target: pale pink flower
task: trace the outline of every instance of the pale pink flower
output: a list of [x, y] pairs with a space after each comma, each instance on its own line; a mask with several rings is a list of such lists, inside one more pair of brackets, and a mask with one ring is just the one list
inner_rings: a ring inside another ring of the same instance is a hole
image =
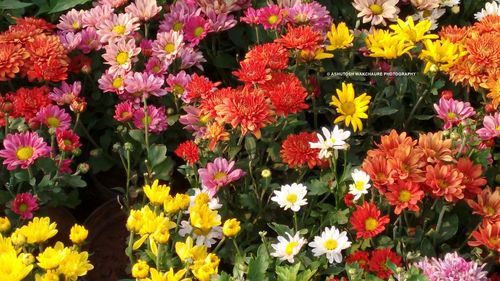
[[72, 9], [65, 14], [60, 16], [59, 22], [57, 25], [58, 29], [64, 32], [77, 32], [81, 30], [83, 26], [82, 21], [83, 11], [74, 9]]
[[392, 21], [396, 21], [398, 14], [400, 10], [397, 6], [398, 0], [354, 0], [353, 3], [354, 8], [358, 10], [359, 12], [357, 16], [363, 18], [363, 23], [371, 22], [371, 25], [377, 25], [381, 24], [385, 26], [387, 24], [386, 20]]
[[81, 41], [78, 47], [78, 49], [82, 51], [85, 54], [87, 54], [94, 50], [100, 50], [102, 47], [102, 45], [97, 34], [95, 29], [91, 27], [88, 27], [81, 31]]
[[332, 19], [328, 10], [323, 6], [316, 2], [313, 1], [308, 3], [299, 3], [293, 6], [288, 9], [287, 17], [288, 21], [294, 24], [295, 26], [300, 25], [307, 25], [311, 26], [316, 30], [322, 33], [326, 33], [330, 28], [332, 23]]
[[206, 13], [210, 28], [210, 32], [219, 32], [230, 29], [235, 26], [237, 22], [233, 15], [227, 14], [229, 13], [222, 13], [218, 14], [213, 11], [210, 11]]
[[122, 39], [124, 39], [132, 35], [135, 31], [139, 30], [140, 26], [137, 18], [129, 14], [125, 13], [117, 14], [113, 14], [112, 18], [103, 20], [102, 22], [98, 23], [96, 27], [97, 33], [100, 37], [101, 44], [108, 43]]
[[454, 125], [456, 125], [467, 118], [473, 116], [475, 113], [474, 109], [469, 102], [464, 102], [452, 99], [452, 98], [449, 99], [441, 98], [438, 104], [434, 104], [434, 108], [437, 113], [437, 117], [443, 120], [445, 123], [443, 129], [450, 129]]
[[156, 57], [150, 57], [147, 62], [145, 68], [145, 72], [156, 76], [161, 77], [165, 74], [167, 70], [169, 65], [164, 61], [163, 61]]
[[50, 154], [50, 148], [40, 136], [35, 132], [30, 132], [28, 131], [23, 133], [8, 134], [3, 141], [3, 145], [4, 149], [0, 150], [0, 157], [5, 158], [2, 164], [7, 165], [7, 170], [14, 170], [20, 166], [22, 169], [26, 169], [34, 163], [38, 158], [46, 156]]
[[106, 5], [110, 6], [114, 8], [117, 8], [123, 5], [129, 1], [127, 0], [98, 0], [98, 3], [101, 5]]
[[166, 94], [165, 90], [161, 88], [163, 85], [164, 81], [163, 77], [158, 77], [152, 74], [145, 72], [136, 72], [131, 75], [127, 77], [125, 81], [124, 81], [126, 86], [125, 89], [128, 93], [135, 97], [140, 97], [142, 98], [150, 96], [148, 95], [153, 95], [158, 97]]
[[220, 188], [229, 184], [232, 182], [236, 181], [245, 175], [245, 173], [243, 170], [235, 168], [235, 161], [230, 162], [224, 158], [218, 157], [211, 163], [207, 164], [206, 168], [202, 168], [198, 169], [198, 175], [199, 173], [201, 183], [203, 187], [207, 188], [211, 196], [213, 196], [217, 193]]
[[152, 133], [160, 133], [166, 130], [168, 126], [164, 107], [157, 108], [150, 104], [147, 108], [147, 114], [144, 114], [144, 108], [140, 108], [135, 111], [133, 117], [133, 123], [137, 129], [143, 129], [148, 125], [148, 131]]
[[110, 72], [114, 72], [120, 69], [123, 69], [127, 71], [131, 70], [132, 64], [137, 60], [136, 56], [140, 53], [140, 48], [136, 47], [135, 39], [129, 39], [127, 42], [125, 39], [119, 40], [121, 41], [111, 43], [105, 46], [106, 51], [102, 56], [104, 59], [106, 64], [110, 65]]
[[497, 112], [493, 115], [489, 115], [484, 117], [483, 124], [483, 128], [477, 130], [477, 134], [484, 140], [488, 140], [496, 137], [500, 137], [500, 113], [498, 112]]
[[120, 122], [126, 122], [130, 121], [133, 117], [134, 111], [133, 105], [130, 101], [126, 101], [115, 105], [115, 115], [112, 117], [116, 120]]
[[183, 40], [183, 35], [180, 33], [172, 30], [168, 32], [161, 32], [157, 34], [157, 40], [153, 41], [152, 50], [152, 54], [162, 60], [166, 63], [170, 65], [175, 59], [175, 57], [179, 51], [184, 45]]
[[435, 9], [439, 7], [441, 3], [441, 0], [411, 0], [411, 4], [416, 8], [419, 10], [430, 10], [428, 11]]
[[53, 87], [52, 92], [50, 92], [48, 96], [51, 100], [55, 101], [58, 105], [62, 106], [63, 105], [67, 105], [71, 104], [76, 97], [78, 97], [81, 91], [81, 83], [82, 82], [78, 81], [73, 82], [75, 83], [69, 84], [65, 81], [64, 80], [59, 88], [54, 88]]
[[179, 98], [180, 97], [184, 94], [186, 86], [187, 86], [190, 81], [191, 83], [191, 76], [184, 71], [181, 71], [175, 75], [171, 74], [170, 73], [168, 77], [166, 80], [168, 86], [167, 86], [166, 90], [172, 93]]
[[192, 67], [195, 66], [201, 70], [203, 70], [203, 68], [201, 65], [202, 62], [206, 62], [201, 51], [193, 49], [193, 48], [188, 46], [180, 49], [177, 55], [177, 57], [181, 59], [181, 62], [180, 69], [187, 69]]
[[58, 34], [59, 40], [66, 50], [69, 52], [77, 48], [81, 42], [82, 40], [82, 35], [80, 32], [76, 33], [70, 32], [58, 32]]
[[197, 5], [186, 1], [176, 1], [170, 8], [170, 12], [165, 14], [163, 19], [160, 23], [159, 32], [167, 32], [171, 30], [179, 32], [183, 30], [185, 24], [188, 18], [195, 16], [199, 16], [201, 13], [201, 9], [198, 8]]
[[88, 10], [83, 13], [82, 20], [83, 27], [89, 27], [96, 28], [96, 26], [100, 23], [104, 22], [106, 20], [110, 20], [114, 14], [114, 9], [109, 5], [98, 5], [89, 10]]
[[185, 115], [181, 115], [179, 119], [179, 122], [184, 125], [183, 129], [188, 131], [192, 131], [195, 138], [200, 138], [204, 136], [206, 132], [206, 128], [202, 123], [200, 120], [201, 116], [201, 110], [198, 108], [194, 106], [184, 106], [183, 108], [186, 113]]
[[50, 128], [59, 129], [65, 130], [70, 128], [71, 122], [71, 116], [63, 109], [55, 105], [50, 105], [40, 109], [37, 113], [34, 120]]
[[244, 16], [243, 15], [240, 19], [241, 22], [244, 22], [248, 24], [254, 25], [258, 25], [260, 21], [259, 20], [259, 15], [257, 10], [251, 7], [250, 7], [245, 11]]
[[185, 24], [183, 29], [185, 37], [185, 39], [191, 43], [193, 45], [198, 45], [201, 40], [207, 35], [209, 30], [210, 30], [210, 26], [207, 20], [200, 16], [193, 16], [188, 19]]
[[125, 8], [125, 12], [133, 15], [143, 21], [147, 21], [155, 16], [161, 11], [161, 7], [157, 6], [156, 0], [135, 0], [135, 2], [130, 4]]
[[285, 10], [280, 8], [278, 5], [273, 4], [273, 5], [258, 9], [257, 12], [259, 20], [259, 23], [263, 25], [264, 29], [268, 30], [269, 29], [276, 29], [286, 23], [284, 18]]
[[103, 92], [108, 92], [115, 93], [119, 95], [123, 94], [125, 90], [125, 79], [132, 74], [122, 69], [114, 72], [110, 72], [108, 68], [98, 81], [99, 87]]

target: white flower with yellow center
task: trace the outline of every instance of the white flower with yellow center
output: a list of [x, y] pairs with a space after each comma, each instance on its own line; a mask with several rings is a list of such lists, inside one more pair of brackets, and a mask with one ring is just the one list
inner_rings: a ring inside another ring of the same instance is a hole
[[307, 204], [307, 199], [305, 199], [307, 192], [307, 187], [302, 184], [293, 183], [292, 185], [283, 185], [280, 190], [275, 190], [274, 193], [275, 195], [270, 199], [275, 202], [276, 202], [285, 210], [290, 209], [295, 212], [299, 211], [301, 207]]
[[354, 196], [354, 201], [357, 201], [363, 194], [367, 194], [369, 189], [371, 185], [369, 184], [370, 178], [368, 174], [361, 170], [355, 169], [353, 173], [351, 175], [354, 183], [349, 185], [349, 194], [355, 195]]
[[299, 233], [296, 233], [293, 237], [287, 232], [288, 240], [282, 236], [278, 236], [278, 243], [272, 245], [272, 247], [275, 251], [271, 255], [278, 258], [283, 261], [286, 260], [291, 263], [294, 263], [294, 258], [299, 252], [301, 248], [307, 241], [303, 238], [300, 237]]
[[336, 227], [332, 226], [331, 228], [327, 228], [322, 232], [320, 236], [315, 236], [314, 241], [309, 243], [309, 246], [313, 248], [312, 251], [314, 256], [318, 256], [325, 255], [330, 263], [338, 263], [342, 262], [342, 256], [341, 251], [346, 249], [351, 246], [351, 242], [348, 241], [347, 234], [345, 231], [340, 232]]
[[318, 133], [317, 135], [318, 139], [318, 142], [310, 142], [309, 144], [311, 148], [316, 148], [320, 150], [318, 157], [321, 159], [331, 158], [333, 150], [343, 150], [347, 149], [349, 145], [346, 142], [350, 135], [350, 131], [345, 131], [341, 129], [336, 125], [331, 132], [325, 127], [322, 128], [323, 135]]

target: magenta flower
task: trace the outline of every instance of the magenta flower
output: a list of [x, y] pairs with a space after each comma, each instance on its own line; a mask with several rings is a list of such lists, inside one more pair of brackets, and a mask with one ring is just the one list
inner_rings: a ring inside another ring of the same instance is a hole
[[422, 269], [429, 281], [485, 281], [489, 280], [487, 277], [487, 271], [483, 271], [483, 266], [479, 266], [475, 261], [467, 261], [461, 257], [456, 253], [447, 253], [443, 259], [432, 258], [432, 259], [425, 258], [415, 265]]
[[206, 37], [210, 28], [209, 22], [202, 17], [200, 16], [195, 16], [188, 18], [185, 25], [184, 26], [184, 33], [187, 41], [189, 41], [193, 46], [198, 45], [201, 40]]
[[38, 208], [37, 198], [30, 193], [28, 191], [27, 193], [23, 193], [17, 194], [15, 198], [12, 202], [11, 208], [13, 212], [20, 216], [22, 220], [23, 219], [32, 219], [33, 217], [33, 212], [39, 209]]
[[182, 128], [188, 131], [192, 131], [194, 136], [197, 138], [200, 138], [204, 136], [206, 132], [206, 128], [202, 123], [200, 120], [201, 116], [201, 111], [199, 108], [192, 106], [184, 106], [183, 110], [187, 113], [184, 115], [180, 116], [179, 121], [182, 124], [186, 126]]
[[105, 44], [114, 41], [127, 39], [127, 38], [140, 28], [140, 25], [137, 18], [132, 15], [125, 13], [120, 14], [114, 14], [110, 19], [105, 19], [101, 22], [97, 23], [96, 27], [101, 43]]
[[163, 61], [156, 57], [150, 57], [147, 62], [145, 68], [145, 72], [151, 75], [153, 75], [159, 77], [163, 77], [167, 70], [169, 65], [168, 65]]
[[66, 82], [64, 80], [59, 88], [53, 88], [52, 92], [50, 92], [48, 96], [51, 100], [55, 101], [58, 105], [62, 106], [63, 105], [67, 105], [71, 104], [74, 99], [79, 96], [79, 95], [81, 91], [81, 82], [76, 80], [73, 84], [69, 84]]
[[178, 97], [180, 97], [184, 94], [186, 86], [187, 86], [190, 81], [191, 83], [191, 76], [184, 71], [179, 71], [176, 75], [170, 74], [166, 80], [168, 87], [165, 89], [170, 92], [171, 92]]
[[26, 169], [34, 163], [38, 158], [46, 156], [50, 153], [50, 148], [41, 137], [40, 138], [36, 132], [29, 132], [12, 134], [8, 134], [3, 141], [4, 149], [0, 150], [0, 157], [5, 158], [2, 164], [7, 165], [7, 170], [14, 170], [20, 165], [22, 169]]
[[88, 27], [96, 28], [96, 26], [100, 23], [105, 21], [111, 19], [114, 13], [114, 9], [109, 5], [97, 5], [91, 9], [84, 12], [82, 16], [82, 19], [83, 27], [87, 28]]
[[484, 140], [488, 140], [496, 137], [500, 137], [500, 113], [497, 112], [493, 115], [489, 115], [484, 117], [483, 124], [483, 128], [477, 130], [477, 134]]
[[120, 122], [127, 122], [132, 119], [134, 112], [133, 104], [129, 101], [126, 101], [115, 105], [115, 115], [112, 117], [116, 120]]
[[218, 191], [220, 187], [225, 186], [232, 182], [236, 181], [246, 174], [242, 169], [234, 169], [235, 161], [228, 162], [225, 158], [220, 157], [215, 159], [213, 163], [208, 163], [206, 168], [201, 168], [197, 170], [199, 174], [202, 186], [207, 188], [211, 196], [214, 196]]
[[100, 50], [102, 47], [102, 45], [97, 34], [95, 29], [91, 27], [88, 27], [81, 31], [81, 41], [78, 47], [78, 49], [82, 51], [82, 53], [87, 54], [94, 50]]
[[454, 125], [456, 125], [467, 118], [473, 116], [475, 113], [474, 109], [469, 102], [464, 102], [452, 99], [452, 98], [449, 99], [441, 98], [438, 104], [434, 104], [434, 107], [437, 113], [437, 117], [441, 119], [445, 122], [444, 129], [450, 129]]
[[82, 23], [83, 11], [81, 10], [72, 9], [65, 14], [60, 16], [59, 23], [57, 24], [57, 28], [65, 33], [70, 32], [77, 32], [82, 29], [83, 25]]
[[206, 15], [207, 16], [210, 28], [210, 32], [221, 32], [225, 30], [231, 29], [233, 27], [237, 24], [237, 20], [233, 16], [228, 13], [217, 13], [212, 10], [209, 10]]
[[201, 71], [203, 68], [201, 65], [202, 62], [206, 62], [201, 51], [193, 49], [193, 48], [188, 46], [183, 48], [178, 51], [177, 57], [180, 58], [181, 62], [180, 69], [186, 69], [190, 68], [194, 66], [198, 67]]
[[80, 44], [82, 40], [82, 35], [80, 32], [76, 33], [70, 32], [58, 32], [58, 34], [59, 40], [66, 50], [69, 52], [77, 48]]
[[35, 120], [49, 128], [60, 129], [65, 130], [70, 128], [71, 124], [71, 117], [64, 109], [60, 108], [56, 105], [50, 105], [40, 109], [35, 116]]
[[124, 82], [126, 86], [125, 85], [125, 90], [131, 95], [135, 97], [141, 97], [141, 99], [145, 96], [153, 95], [158, 97], [162, 96], [166, 94], [165, 90], [161, 88], [163, 85], [164, 81], [163, 77], [158, 77], [152, 74], [145, 72], [136, 72], [126, 78]]
[[125, 7], [125, 12], [131, 14], [136, 17], [140, 19], [142, 21], [146, 21], [152, 18], [158, 14], [161, 10], [161, 9], [162, 8], [157, 6], [156, 0], [135, 0], [134, 2]]
[[332, 23], [332, 19], [328, 10], [323, 6], [317, 2], [312, 1], [308, 3], [304, 3], [300, 2], [294, 5], [288, 9], [287, 20], [295, 25], [309, 25], [313, 27], [313, 29], [318, 31], [322, 33], [326, 33], [330, 27]]
[[176, 1], [175, 4], [170, 6], [170, 12], [164, 15], [164, 20], [160, 21], [159, 32], [167, 32], [171, 30], [178, 32], [182, 31], [187, 20], [189, 18], [193, 16], [200, 16], [201, 11], [198, 7], [195, 2], [187, 1]]
[[142, 39], [139, 46], [141, 48], [141, 52], [143, 56], [148, 57], [150, 57], [152, 54], [152, 49], [153, 41], [148, 39]]
[[147, 108], [147, 114], [144, 113], [144, 108], [136, 109], [133, 115], [133, 122], [136, 128], [143, 129], [148, 125], [148, 131], [152, 133], [159, 133], [166, 130], [168, 126], [164, 107], [157, 108], [150, 104]]
[[276, 29], [281, 26], [284, 22], [283, 14], [284, 14], [282, 9], [278, 6], [274, 4], [257, 10], [259, 19], [259, 23], [263, 25], [264, 29], [268, 30], [269, 29]]
[[241, 21], [251, 25], [255, 25], [259, 24], [259, 16], [257, 10], [251, 7], [250, 7], [245, 11], [244, 16], [241, 17], [240, 20]]

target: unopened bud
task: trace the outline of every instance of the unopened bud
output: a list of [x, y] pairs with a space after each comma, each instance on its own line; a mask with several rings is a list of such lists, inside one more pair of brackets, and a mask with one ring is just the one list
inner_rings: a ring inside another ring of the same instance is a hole
[[172, 108], [167, 108], [167, 113], [166, 111], [167, 115], [171, 115], [175, 113], [175, 110]]
[[54, 135], [55, 134], [57, 129], [53, 127], [50, 127], [48, 131], [50, 135]]
[[117, 143], [115, 143], [114, 145], [113, 143], [112, 150], [114, 152], [119, 152], [122, 147], [121, 148], [121, 144]]
[[20, 133], [25, 132], [30, 128], [25, 124], [24, 123], [17, 126], [17, 131], [22, 132]]
[[267, 178], [271, 177], [272, 174], [270, 170], [268, 169], [264, 169], [263, 171], [262, 169], [261, 175], [263, 178]]
[[134, 148], [132, 144], [128, 142], [126, 142], [123, 146], [124, 150], [127, 151], [133, 151]]
[[81, 150], [80, 148], [76, 148], [72, 150], [72, 154], [76, 156], [79, 156], [81, 154]]
[[85, 174], [89, 171], [90, 167], [91, 166], [87, 163], [79, 163], [77, 167], [77, 171], [78, 171], [83, 174]]
[[454, 14], [458, 14], [460, 11], [460, 6], [458, 5], [456, 5], [451, 8], [451, 12]]
[[102, 149], [98, 148], [97, 149], [93, 149], [90, 151], [90, 155], [94, 157], [97, 157], [101, 155], [102, 153]]

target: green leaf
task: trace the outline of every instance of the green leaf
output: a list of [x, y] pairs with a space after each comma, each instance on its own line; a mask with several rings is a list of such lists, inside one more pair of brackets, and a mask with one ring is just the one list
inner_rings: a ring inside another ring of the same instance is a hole
[[235, 57], [225, 53], [220, 53], [214, 57], [214, 64], [216, 67], [229, 69], [233, 69], [237, 67], [237, 65]]
[[373, 112], [374, 115], [382, 116], [386, 116], [394, 114], [398, 112], [399, 110], [395, 108], [387, 107], [383, 107], [381, 108], [376, 108]]
[[59, 0], [55, 5], [50, 11], [49, 14], [51, 14], [63, 11], [68, 10], [78, 5], [80, 5], [88, 2], [91, 0]]
[[84, 187], [87, 185], [86, 182], [81, 179], [81, 176], [78, 176], [66, 174], [62, 176], [62, 180], [69, 186], [79, 188]]
[[443, 218], [443, 222], [440, 229], [439, 233], [435, 233], [436, 237], [436, 242], [438, 243], [446, 241], [453, 237], [457, 232], [458, 230], [458, 222], [459, 220], [457, 215], [456, 214], [452, 214]]
[[171, 126], [175, 124], [179, 119], [180, 118], [180, 114], [174, 114], [176, 115], [171, 115], [167, 117], [167, 122], [169, 126]]
[[309, 191], [308, 195], [321, 195], [326, 193], [330, 191], [329, 187], [328, 189], [328, 184], [327, 182], [316, 179], [313, 179], [307, 186], [309, 190]]
[[34, 4], [32, 3], [27, 3], [16, 0], [3, 0], [5, 1], [0, 1], [0, 9], [5, 10], [10, 10], [19, 9], [31, 6]]
[[414, 118], [418, 120], [429, 120], [435, 117], [435, 115], [415, 115]]
[[167, 159], [166, 155], [167, 151], [166, 145], [162, 145], [156, 144], [151, 146], [150, 147], [148, 155], [148, 160], [152, 168], [160, 164]]
[[273, 223], [268, 224], [270, 228], [274, 230], [279, 236], [285, 236], [286, 233], [293, 233], [291, 229], [287, 226], [286, 225], [278, 224], [273, 222]]
[[317, 266], [314, 268], [309, 268], [300, 273], [297, 278], [297, 281], [308, 281], [314, 276], [317, 271]]
[[265, 281], [269, 279], [266, 276], [266, 272], [270, 263], [270, 259], [264, 244], [262, 245], [258, 249], [256, 257], [251, 259], [248, 265], [247, 279], [250, 281]]
[[276, 268], [277, 280], [280, 281], [297, 281], [297, 276], [301, 265], [302, 264], [298, 263], [292, 266], [277, 266]]
[[153, 170], [154, 173], [156, 178], [162, 180], [170, 180], [171, 176], [172, 173], [175, 166], [175, 161], [169, 157], [167, 159], [160, 164], [154, 167]]
[[146, 143], [145, 142], [144, 136], [144, 132], [143, 130], [133, 129], [135, 130], [130, 130], [129, 133], [130, 137], [136, 141], [142, 144]]
[[48, 158], [39, 158], [36, 163], [39, 168], [46, 174], [49, 174], [53, 172], [57, 171], [57, 164], [58, 164], [54, 159]]
[[9, 192], [4, 190], [0, 190], [0, 205], [3, 205], [10, 201], [12, 198], [12, 197]]

